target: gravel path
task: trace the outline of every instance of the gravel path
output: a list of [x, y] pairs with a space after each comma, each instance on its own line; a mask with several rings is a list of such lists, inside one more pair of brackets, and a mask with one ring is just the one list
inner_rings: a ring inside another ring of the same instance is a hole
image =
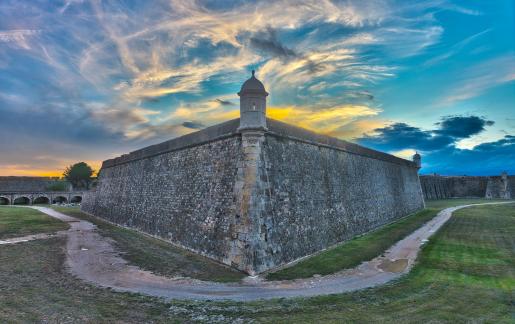
[[[241, 283], [219, 283], [180, 278], [175, 279], [159, 276], [130, 265], [115, 251], [111, 240], [98, 234], [93, 223], [67, 216], [47, 207], [31, 207], [51, 216], [70, 223], [71, 228], [67, 231], [67, 256], [66, 265], [71, 273], [77, 277], [98, 286], [109, 287], [115, 290], [144, 294], [171, 299], [186, 299], [205, 300], [226, 299], [242, 301], [286, 297], [304, 297], [346, 292], [377, 286], [396, 279], [410, 271], [422, 244], [450, 218], [455, 210], [475, 205], [463, 205], [442, 210], [436, 217], [386, 251], [384, 255], [363, 263], [355, 268], [339, 272], [335, 274], [321, 277], [286, 281], [264, 281], [259, 277], [249, 277]], [[477, 205], [496, 204], [496, 202]]]

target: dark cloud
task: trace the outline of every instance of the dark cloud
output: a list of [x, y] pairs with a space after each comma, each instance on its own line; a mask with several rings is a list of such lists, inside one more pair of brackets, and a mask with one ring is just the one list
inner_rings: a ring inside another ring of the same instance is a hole
[[254, 36], [250, 37], [250, 46], [256, 49], [276, 57], [287, 58], [291, 58], [299, 56], [294, 50], [288, 48], [280, 42], [278, 38], [275, 30], [271, 28], [267, 28], [266, 30], [256, 33]]
[[380, 150], [392, 152], [407, 149], [413, 149], [422, 152], [423, 160], [423, 166], [421, 173], [436, 173], [452, 175], [468, 174], [473, 175], [494, 175], [504, 171], [515, 173], [515, 136], [508, 135], [497, 141], [480, 144], [471, 149], [458, 149], [455, 143], [462, 139], [481, 133], [488, 126], [492, 126], [494, 122], [478, 116], [445, 116], [437, 123], [438, 129], [432, 130], [425, 130], [402, 123], [396, 123], [386, 127], [375, 129], [375, 135], [359, 138], [358, 143]]
[[322, 72], [328, 68], [328, 65], [324, 63], [319, 62], [315, 62], [312, 60], [306, 59], [308, 63], [307, 64], [307, 68], [310, 73], [313, 74], [317, 73]]
[[374, 95], [368, 91], [350, 91], [346, 93], [346, 96], [353, 98], [360, 99], [370, 100], [374, 100]]
[[183, 122], [182, 125], [183, 126], [187, 128], [196, 129], [201, 129], [205, 127], [203, 124], [197, 121], [185, 121], [187, 122]]
[[413, 149], [425, 151], [440, 150], [452, 145], [459, 140], [471, 137], [484, 131], [486, 126], [492, 126], [494, 122], [478, 116], [447, 116], [442, 118], [440, 122], [435, 124], [440, 128], [433, 130], [425, 130], [402, 123], [396, 123], [386, 127], [375, 129], [375, 135], [363, 137], [359, 140], [362, 144], [390, 151], [391, 150]]
[[386, 127], [375, 129], [376, 135], [364, 137], [358, 140], [362, 145], [371, 146], [382, 150], [391, 151], [395, 151], [404, 149], [431, 150], [435, 150], [443, 148], [449, 145], [455, 141], [455, 138], [449, 136], [435, 135], [433, 131], [428, 131], [422, 130], [418, 127], [414, 127], [404, 123], [396, 123]]
[[214, 102], [218, 102], [220, 105], [225, 106], [234, 106], [235, 104], [233, 102], [225, 100], [219, 99], [218, 98], [214, 100], [216, 101]]
[[[515, 154], [515, 136], [511, 135], [506, 135], [504, 138], [494, 142], [483, 143], [478, 145], [474, 148], [474, 150], [483, 152], [502, 151], [510, 152], [513, 154]], [[512, 161], [515, 162], [515, 155], [514, 158]]]
[[494, 123], [494, 121], [487, 120], [483, 117], [473, 116], [446, 116], [448, 117], [443, 117], [441, 122], [435, 124], [440, 126], [440, 130], [436, 130], [435, 133], [449, 136], [457, 138], [467, 138], [471, 136], [479, 133], [485, 130], [485, 126], [492, 126]]

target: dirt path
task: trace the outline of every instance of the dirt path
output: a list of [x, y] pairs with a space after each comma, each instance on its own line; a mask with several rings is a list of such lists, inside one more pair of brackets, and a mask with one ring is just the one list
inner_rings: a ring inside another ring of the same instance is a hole
[[65, 233], [54, 234], [46, 233], [38, 233], [40, 234], [35, 234], [19, 237], [10, 238], [2, 240], [0, 240], [0, 245], [4, 245], [21, 243], [40, 239], [45, 239], [57, 236], [58, 235], [65, 235]]
[[[57, 236], [66, 236], [68, 231], [60, 231], [55, 233], [42, 233], [34, 234], [18, 237], [9, 238], [0, 240], [0, 245], [5, 245], [21, 243], [31, 241], [33, 240], [46, 239]], [[50, 215], [61, 220], [62, 221], [70, 223], [74, 222], [78, 222], [81, 220], [62, 214], [58, 215]], [[30, 207], [32, 208], [40, 210], [38, 207]], [[49, 214], [44, 211], [43, 212]]]
[[301, 297], [347, 292], [380, 285], [398, 278], [409, 271], [413, 265], [422, 244], [449, 219], [454, 211], [471, 205], [463, 205], [442, 210], [436, 217], [386, 251], [383, 256], [364, 263], [355, 268], [322, 277], [296, 280], [267, 282], [258, 277], [254, 278], [249, 277], [242, 283], [220, 283], [208, 282], [191, 279], [172, 279], [156, 275], [127, 264], [114, 249], [112, 241], [99, 235], [92, 223], [70, 217], [46, 207], [31, 207], [51, 216], [69, 222], [71, 227], [67, 232], [67, 257], [66, 264], [72, 274], [81, 279], [102, 287], [109, 287], [115, 290], [139, 293], [172, 299], [226, 299], [242, 301], [286, 297]]

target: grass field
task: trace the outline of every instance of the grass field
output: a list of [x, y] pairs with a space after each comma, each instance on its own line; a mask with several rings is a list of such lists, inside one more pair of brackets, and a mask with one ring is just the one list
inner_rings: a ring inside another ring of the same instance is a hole
[[358, 292], [302, 299], [286, 299], [239, 304], [236, 308], [235, 303], [199, 303], [188, 306], [190, 313], [194, 314], [211, 309], [211, 316], [220, 315], [250, 318], [260, 322], [275, 323], [340, 323], [344, 322], [405, 323], [467, 323], [513, 323], [515, 319], [514, 293], [515, 289], [515, 210], [515, 204], [492, 206], [480, 206], [458, 211], [424, 247], [414, 268], [410, 274], [391, 284]]
[[63, 263], [65, 259], [65, 238], [52, 238], [52, 239], [33, 241], [21, 244], [0, 247], [0, 323], [74, 323], [79, 322], [102, 323], [131, 323], [169, 320], [174, 319], [182, 321], [187, 319], [169, 313], [169, 306], [160, 300], [134, 294], [116, 293], [106, 289], [95, 288], [76, 279], [65, 271]]
[[99, 233], [114, 240], [116, 248], [123, 253], [123, 256], [129, 263], [161, 275], [172, 277], [189, 277], [202, 280], [207, 280], [221, 282], [236, 282], [247, 276], [243, 273], [213, 261], [180, 248], [175, 247], [169, 243], [140, 233], [135, 231], [114, 225], [83, 213], [76, 207], [62, 207], [52, 206], [52, 208], [65, 214], [92, 222], [97, 225]]
[[301, 299], [284, 299], [246, 303], [228, 302], [202, 302], [180, 301], [166, 302], [159, 299], [95, 288], [75, 279], [65, 271], [63, 264], [65, 256], [63, 238], [56, 238], [0, 247], [0, 322], [128, 322], [132, 323], [149, 322], [215, 322], [320, 323], [363, 322], [390, 323], [444, 322], [453, 323], [468, 322], [513, 323], [515, 319], [514, 305], [515, 271], [515, 204], [492, 206], [479, 206], [458, 211], [424, 247], [412, 272], [395, 282], [381, 287], [350, 293]]
[[0, 239], [3, 239], [28, 235], [42, 233], [53, 233], [61, 230], [65, 230], [69, 227], [66, 223], [46, 215], [36, 210], [27, 208], [19, 207], [2, 206], [0, 209]]
[[482, 202], [492, 202], [492, 200], [480, 199], [448, 199], [444, 200], [431, 201], [427, 203], [426, 209], [402, 219], [398, 221], [334, 247], [316, 255], [303, 260], [289, 267], [267, 274], [267, 280], [285, 280], [301, 278], [309, 278], [316, 274], [321, 275], [331, 274], [346, 269], [353, 268], [361, 263], [372, 259], [380, 255], [387, 249], [398, 241], [402, 239], [431, 219], [440, 211], [445, 208], [458, 205], [481, 203]]

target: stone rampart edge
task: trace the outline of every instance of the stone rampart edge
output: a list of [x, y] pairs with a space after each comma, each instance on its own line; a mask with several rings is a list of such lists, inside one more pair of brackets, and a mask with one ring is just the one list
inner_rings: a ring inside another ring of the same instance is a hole
[[[105, 160], [102, 165], [102, 169], [104, 169], [168, 153], [185, 149], [240, 135], [242, 134], [236, 129], [239, 124], [239, 119], [234, 119], [227, 122], [209, 127], [200, 131], [189, 134], [167, 141], [143, 148], [113, 159]], [[371, 149], [349, 142], [332, 137], [320, 134], [268, 118], [267, 123], [269, 127], [265, 134], [297, 141], [318, 146], [337, 150], [356, 155], [415, 168], [417, 167], [414, 162], [404, 159], [382, 152]]]

